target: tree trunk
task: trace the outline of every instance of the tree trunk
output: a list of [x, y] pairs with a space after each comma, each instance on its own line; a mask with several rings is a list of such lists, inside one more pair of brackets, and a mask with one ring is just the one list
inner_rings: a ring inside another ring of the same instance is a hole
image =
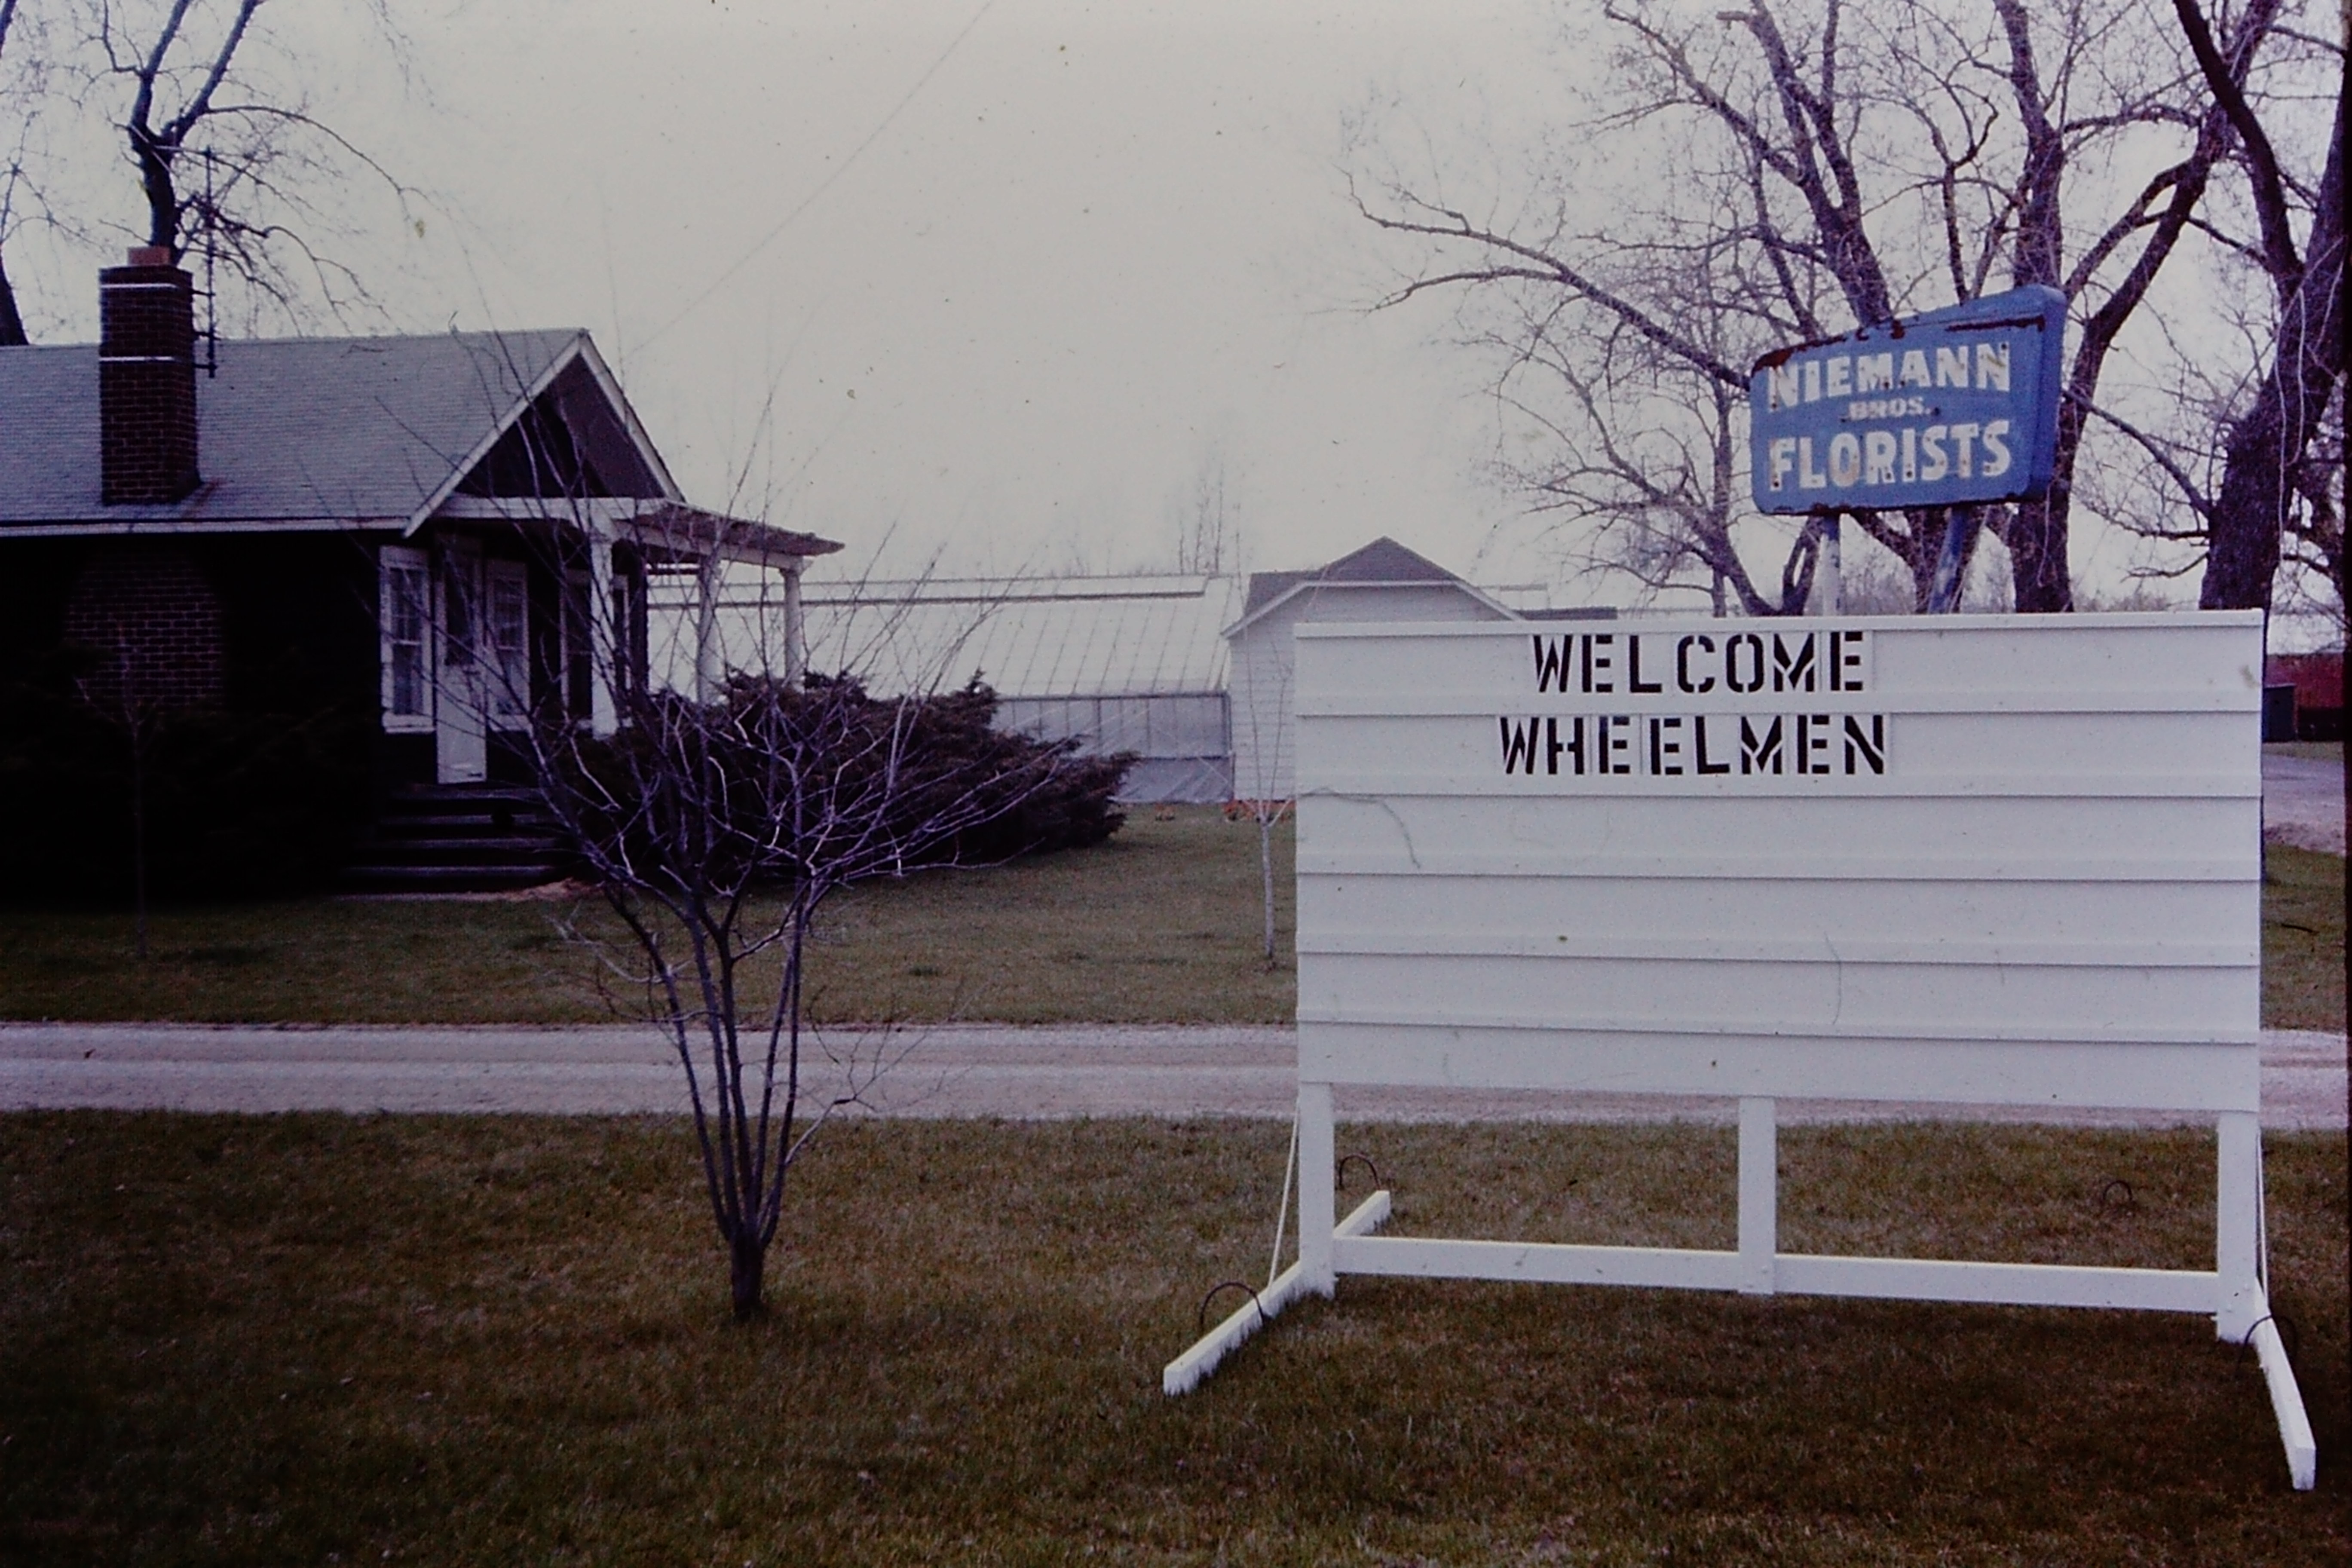
[[26, 346], [28, 342], [11, 282], [6, 274], [4, 258], [0, 258], [0, 347]]
[[2042, 501], [2020, 503], [2014, 510], [2005, 539], [2011, 555], [2014, 609], [2019, 613], [2068, 613], [2074, 610], [2070, 575], [2068, 527], [2072, 479], [2084, 424], [2083, 412], [2097, 374], [2095, 363], [2086, 376], [2079, 362], [2068, 396], [2060, 403], [2055, 458], [2050, 487]]
[[730, 1237], [730, 1281], [733, 1313], [738, 1321], [751, 1321], [764, 1314], [764, 1247], [754, 1235]]
[[2249, 409], [2232, 425], [2226, 443], [2223, 481], [2210, 521], [2208, 558], [2199, 602], [2203, 608], [2267, 608], [2294, 499], [2295, 471], [2322, 420], [2344, 366], [2346, 250], [2342, 156], [2345, 117], [2340, 103], [2303, 273], [2282, 303], [2279, 331], [2271, 364]]
[[131, 775], [135, 957], [143, 963], [150, 956], [147, 886], [147, 845], [145, 799], [145, 739], [139, 727], [140, 720], [134, 715], [131, 737]]
[[1277, 969], [1276, 905], [1276, 892], [1272, 848], [1272, 835], [1276, 816], [1269, 816], [1262, 802], [1257, 815], [1261, 832], [1261, 856], [1264, 925], [1264, 958], [1268, 972]]

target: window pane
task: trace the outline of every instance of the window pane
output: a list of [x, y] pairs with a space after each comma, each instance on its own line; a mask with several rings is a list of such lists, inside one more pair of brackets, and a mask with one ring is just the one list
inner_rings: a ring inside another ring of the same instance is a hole
[[393, 687], [391, 710], [400, 716], [421, 716], [424, 712], [424, 686], [421, 647], [412, 643], [394, 647], [392, 662]]

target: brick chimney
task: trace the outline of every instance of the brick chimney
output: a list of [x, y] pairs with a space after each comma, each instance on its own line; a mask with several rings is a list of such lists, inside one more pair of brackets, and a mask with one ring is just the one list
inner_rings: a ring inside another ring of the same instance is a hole
[[100, 276], [101, 322], [100, 354], [101, 499], [104, 504], [163, 504], [184, 498], [199, 485], [196, 402], [194, 358], [193, 291], [190, 275], [173, 265], [165, 247], [132, 247], [126, 266], [102, 269]]

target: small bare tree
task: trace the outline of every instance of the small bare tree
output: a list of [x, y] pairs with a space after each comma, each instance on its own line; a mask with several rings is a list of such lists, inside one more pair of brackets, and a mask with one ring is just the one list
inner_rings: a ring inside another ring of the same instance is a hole
[[[552, 581], [573, 584], [537, 654], [526, 636], [501, 636], [498, 604], [467, 604], [476, 586], [462, 575], [443, 584], [445, 645], [436, 694], [488, 731], [502, 721], [583, 875], [627, 935], [609, 943], [575, 920], [566, 931], [643, 997], [683, 1068], [711, 1215], [728, 1254], [731, 1306], [740, 1320], [763, 1311], [766, 1267], [792, 1170], [826, 1121], [863, 1099], [904, 1050], [840, 1061], [814, 1046], [805, 1007], [810, 944], [834, 896], [858, 883], [997, 862], [1036, 847], [1097, 843], [1125, 820], [1108, 805], [1132, 757], [1101, 758], [992, 728], [995, 698], [976, 678], [959, 690], [941, 689], [964, 644], [914, 654], [899, 644], [904, 602], [832, 651], [857, 670], [887, 669], [896, 695], [874, 695], [855, 673], [811, 674], [803, 644], [798, 563], [840, 547], [764, 523], [677, 505], [593, 495], [595, 475], [559, 409], [515, 422], [521, 451], [509, 500]], [[677, 589], [677, 640], [657, 649], [670, 680], [656, 676], [654, 574]], [[511, 353], [482, 373], [493, 405], [531, 383]], [[759, 563], [757, 592], [721, 602], [729, 559]], [[781, 583], [766, 567], [779, 557], [795, 557]]]
[[94, 715], [124, 742], [128, 769], [130, 847], [133, 905], [134, 956], [142, 963], [150, 957], [149, 914], [148, 795], [158, 736], [166, 716], [165, 707], [142, 679], [143, 659], [126, 629], [118, 622], [110, 626], [110, 638], [100, 668], [77, 681], [79, 696]]
[[655, 1008], [686, 1075], [712, 1215], [728, 1249], [732, 1305], [739, 1319], [762, 1310], [765, 1265], [792, 1167], [829, 1115], [857, 1101], [887, 1060], [852, 1066], [847, 1082], [820, 1089], [811, 1083], [803, 1004], [810, 939], [825, 903], [844, 887], [970, 861], [963, 840], [1019, 807], [1057, 776], [1066, 750], [1028, 745], [971, 752], [940, 743], [943, 720], [972, 693], [874, 699], [853, 679], [785, 680], [737, 675], [714, 702], [651, 689], [625, 695], [619, 731], [600, 741], [563, 723], [533, 728], [540, 785], [593, 880], [640, 950]]
[[1275, 832], [1296, 810], [1291, 741], [1296, 729], [1290, 714], [1295, 655], [1286, 639], [1268, 650], [1260, 640], [1242, 639], [1234, 643], [1227, 687], [1235, 772], [1228, 816], [1246, 815], [1257, 827], [1261, 875], [1262, 957], [1269, 973], [1279, 967]]

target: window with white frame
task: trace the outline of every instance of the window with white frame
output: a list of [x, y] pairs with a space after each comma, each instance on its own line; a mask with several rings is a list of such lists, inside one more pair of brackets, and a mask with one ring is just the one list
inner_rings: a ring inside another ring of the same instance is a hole
[[427, 559], [424, 552], [410, 547], [387, 545], [380, 550], [380, 633], [383, 724], [387, 731], [430, 730], [434, 722], [429, 666], [430, 594]]

